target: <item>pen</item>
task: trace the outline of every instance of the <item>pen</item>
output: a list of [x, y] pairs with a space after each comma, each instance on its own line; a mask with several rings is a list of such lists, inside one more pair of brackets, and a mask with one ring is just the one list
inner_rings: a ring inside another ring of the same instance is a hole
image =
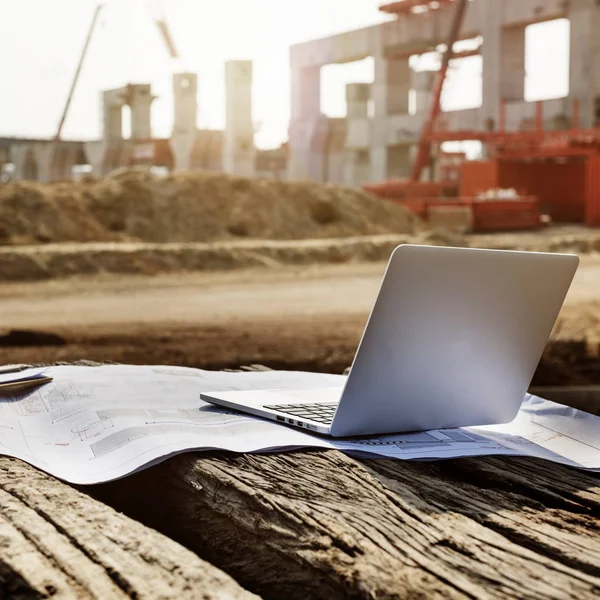
[[10, 365], [0, 366], [0, 374], [17, 373], [33, 367], [31, 365], [21, 364], [14, 364]]

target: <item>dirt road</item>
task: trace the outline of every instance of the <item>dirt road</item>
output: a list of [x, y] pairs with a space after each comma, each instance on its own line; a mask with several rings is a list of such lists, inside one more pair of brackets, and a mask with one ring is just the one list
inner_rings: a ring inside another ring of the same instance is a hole
[[[3, 286], [0, 292], [0, 312], [3, 326], [7, 328], [53, 328], [71, 327], [102, 328], [127, 325], [174, 324], [211, 325], [241, 321], [265, 321], [327, 316], [366, 316], [376, 294], [385, 264], [377, 263], [354, 265], [330, 265], [280, 270], [253, 270], [215, 274], [204, 273], [147, 277], [96, 278]], [[583, 257], [566, 302], [567, 308], [600, 302], [600, 256]]]
[[[166, 363], [215, 368], [234, 367], [245, 364], [262, 363], [273, 367], [339, 371], [349, 365], [370, 307], [376, 294], [385, 264], [332, 265], [210, 274], [206, 273], [148, 277], [112, 277], [4, 285], [0, 291], [1, 328], [6, 333], [12, 329], [40, 330], [57, 334], [57, 338], [6, 336], [0, 339], [0, 362], [24, 361], [33, 362], [82, 359], [105, 360], [134, 363]], [[582, 257], [581, 265], [562, 313], [557, 335], [564, 339], [600, 337], [600, 256]]]

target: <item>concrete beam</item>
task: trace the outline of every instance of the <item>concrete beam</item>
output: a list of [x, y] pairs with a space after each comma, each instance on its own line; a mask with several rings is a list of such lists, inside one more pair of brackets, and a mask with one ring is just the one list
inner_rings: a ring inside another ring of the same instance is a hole
[[[389, 55], [421, 53], [444, 41], [450, 28], [454, 7], [450, 5], [438, 10], [423, 14], [401, 14], [397, 19], [366, 28], [298, 44], [291, 47], [290, 54], [292, 69], [311, 67], [321, 67], [327, 64], [344, 63], [359, 60], [374, 54], [381, 48]], [[568, 16], [567, 3], [563, 0], [479, 0], [471, 0], [461, 32], [461, 39], [473, 38], [483, 33], [484, 25], [491, 5], [497, 4], [498, 26], [502, 27], [525, 26], [531, 24]], [[378, 29], [382, 30], [382, 46], [378, 45]]]
[[376, 48], [375, 35], [378, 25], [347, 32], [324, 38], [305, 42], [291, 46], [290, 51], [290, 62], [292, 70], [310, 67], [321, 67], [328, 64], [342, 64], [361, 60], [372, 55]]

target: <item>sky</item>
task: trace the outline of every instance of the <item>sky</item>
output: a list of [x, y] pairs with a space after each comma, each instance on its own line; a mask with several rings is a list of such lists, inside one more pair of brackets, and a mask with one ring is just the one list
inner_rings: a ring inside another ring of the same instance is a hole
[[[199, 126], [216, 129], [224, 126], [223, 62], [230, 59], [250, 59], [254, 61], [253, 114], [258, 147], [275, 147], [286, 139], [290, 107], [289, 45], [373, 24], [387, 18], [377, 10], [382, 0], [106, 0], [89, 50], [63, 132], [64, 139], [95, 139], [101, 135], [100, 91], [128, 84], [151, 82], [156, 99], [152, 111], [153, 135], [168, 137], [172, 123], [171, 73], [182, 68], [199, 74]], [[0, 80], [0, 136], [48, 137], [54, 136], [97, 0], [0, 0], [0, 53], [3, 71]], [[565, 20], [532, 26], [528, 30], [526, 95], [528, 99], [563, 96], [568, 92], [568, 25]], [[322, 70], [322, 111], [329, 116], [345, 116], [344, 84], [350, 82], [373, 81], [373, 63], [368, 59], [357, 64], [328, 66]], [[481, 58], [462, 60], [460, 69], [454, 68], [445, 93], [446, 108], [466, 108], [480, 103]], [[183, 61], [179, 65], [170, 60], [152, 18], [165, 15]]]

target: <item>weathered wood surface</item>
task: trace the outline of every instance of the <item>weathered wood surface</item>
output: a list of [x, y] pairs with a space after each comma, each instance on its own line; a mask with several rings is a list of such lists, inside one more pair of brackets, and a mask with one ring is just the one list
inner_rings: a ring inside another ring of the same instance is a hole
[[126, 479], [92, 488], [95, 494], [185, 544], [201, 556], [230, 573], [239, 583], [266, 598], [519, 598], [586, 599], [600, 596], [600, 477], [541, 461], [511, 458], [466, 459], [425, 463], [382, 460], [357, 461], [334, 451], [305, 451], [275, 455], [182, 455]]
[[95, 598], [99, 599], [126, 598], [157, 598], [248, 599], [256, 597], [243, 589], [227, 575], [180, 545], [161, 534], [119, 513], [98, 501], [16, 459], [1, 457], [0, 462], [0, 598]]
[[[600, 597], [600, 476], [536, 460], [490, 458], [421, 463], [381, 460], [357, 461], [337, 452], [306, 451], [275, 455], [185, 454], [116, 482], [76, 490], [16, 460], [0, 458], [0, 597], [148, 597], [239, 598], [252, 597], [243, 587], [266, 598], [478, 598], [583, 599]], [[140, 522], [118, 514], [110, 505]]]

